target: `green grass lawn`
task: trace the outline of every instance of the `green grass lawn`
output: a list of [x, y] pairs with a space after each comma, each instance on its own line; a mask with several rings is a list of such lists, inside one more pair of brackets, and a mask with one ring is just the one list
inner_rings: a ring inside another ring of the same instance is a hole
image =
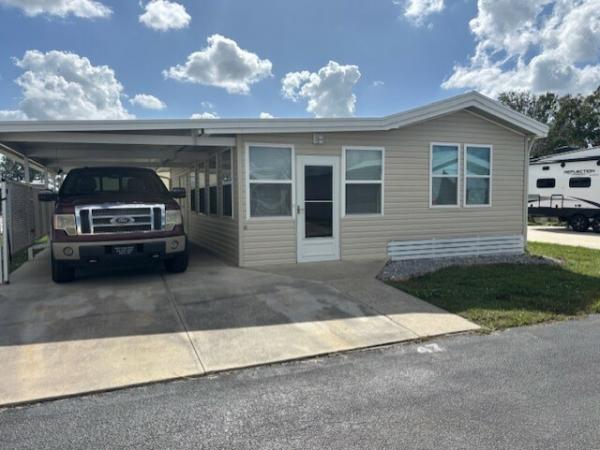
[[565, 261], [563, 265], [529, 265], [505, 264], [462, 267], [452, 267], [406, 281], [391, 283], [395, 286], [419, 298], [477, 323], [488, 330], [527, 325], [554, 320], [562, 320], [590, 313], [600, 313], [600, 251], [582, 248], [539, 243], [528, 243], [528, 250], [530, 254], [547, 256]]

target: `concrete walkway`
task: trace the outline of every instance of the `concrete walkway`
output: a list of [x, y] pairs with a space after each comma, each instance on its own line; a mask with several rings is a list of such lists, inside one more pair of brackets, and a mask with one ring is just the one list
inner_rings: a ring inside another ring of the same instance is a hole
[[138, 384], [283, 361], [443, 334], [478, 329], [476, 325], [383, 284], [373, 278], [384, 262], [346, 263], [323, 263], [251, 270], [229, 266], [204, 252], [195, 251], [188, 272], [178, 275], [167, 275], [156, 269], [87, 276], [69, 284], [57, 285], [49, 280], [49, 256], [44, 254], [14, 273], [11, 285], [0, 287], [0, 404], [12, 404]]
[[565, 227], [531, 226], [528, 229], [528, 241], [535, 242], [539, 242], [564, 245], [585, 247], [595, 249], [600, 249], [600, 234], [591, 231], [585, 232], [575, 232]]

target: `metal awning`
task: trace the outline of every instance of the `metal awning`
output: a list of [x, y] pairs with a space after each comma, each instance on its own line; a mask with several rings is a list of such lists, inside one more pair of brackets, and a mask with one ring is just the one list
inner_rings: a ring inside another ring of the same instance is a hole
[[9, 156], [26, 159], [54, 171], [61, 169], [66, 171], [73, 167], [105, 165], [132, 165], [156, 168], [163, 168], [187, 166], [192, 162], [203, 159], [208, 151], [235, 146], [235, 137], [231, 135], [215, 136], [204, 136], [202, 131], [194, 128], [175, 130], [157, 128], [157, 129], [89, 131], [24, 131], [0, 133], [0, 142]]

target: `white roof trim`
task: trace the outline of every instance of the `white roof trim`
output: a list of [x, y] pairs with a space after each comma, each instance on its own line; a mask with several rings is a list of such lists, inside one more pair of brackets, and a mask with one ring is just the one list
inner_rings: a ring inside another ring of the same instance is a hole
[[491, 115], [522, 131], [540, 137], [546, 137], [548, 130], [547, 126], [513, 110], [492, 99], [474, 91], [400, 113], [378, 118], [319, 118], [285, 119], [281, 118], [267, 119], [194, 119], [172, 120], [103, 120], [39, 121], [0, 121], [0, 132], [83, 131], [104, 131], [197, 129], [205, 134], [246, 134], [269, 133], [313, 132], [368, 131], [384, 131], [408, 126], [467, 108], [475, 108]]

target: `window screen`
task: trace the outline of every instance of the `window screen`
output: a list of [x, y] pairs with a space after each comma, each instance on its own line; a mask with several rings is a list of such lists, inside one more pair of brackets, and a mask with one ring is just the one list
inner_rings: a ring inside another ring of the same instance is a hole
[[383, 168], [383, 149], [369, 149], [353, 148], [345, 150], [345, 215], [375, 214], [381, 214], [382, 210]]

